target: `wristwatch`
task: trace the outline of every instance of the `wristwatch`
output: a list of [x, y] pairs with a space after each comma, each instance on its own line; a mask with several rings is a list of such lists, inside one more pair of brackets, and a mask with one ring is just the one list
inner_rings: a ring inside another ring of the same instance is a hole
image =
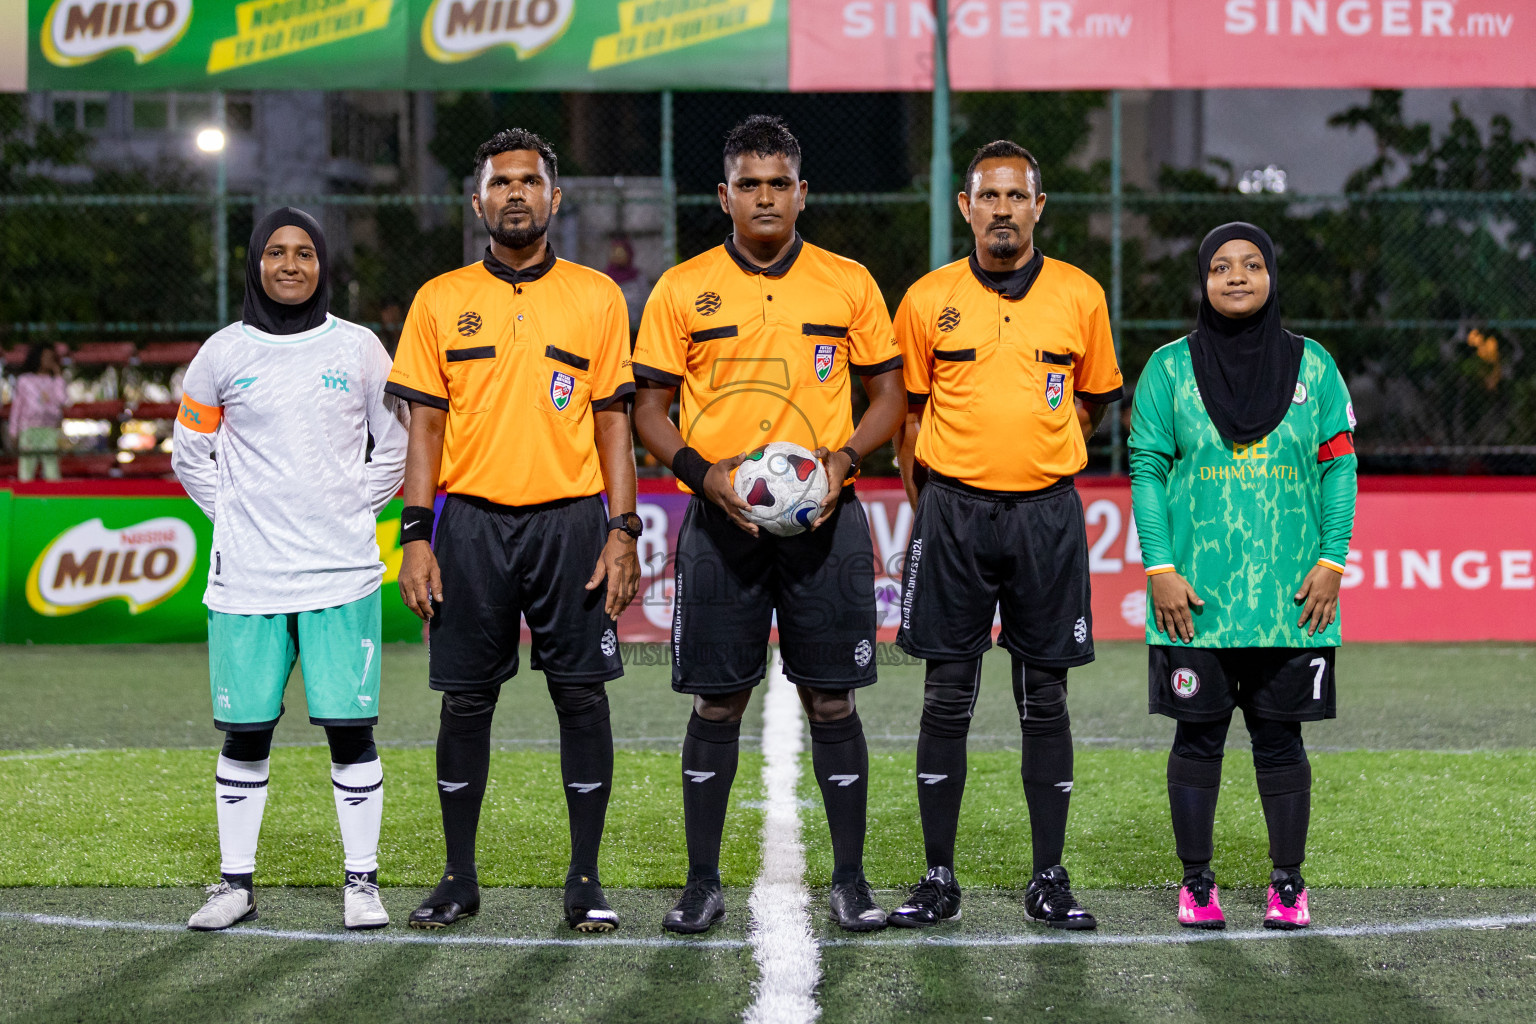
[[643, 533], [643, 520], [635, 513], [631, 512], [612, 517], [608, 521], [607, 528], [610, 532], [614, 530], [622, 530], [633, 539], [638, 539]]

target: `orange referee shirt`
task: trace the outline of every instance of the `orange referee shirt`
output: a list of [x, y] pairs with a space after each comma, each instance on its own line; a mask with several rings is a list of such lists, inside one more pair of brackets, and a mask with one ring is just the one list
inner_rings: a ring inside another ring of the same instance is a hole
[[645, 306], [634, 356], [634, 375], [680, 389], [680, 430], [686, 442], [713, 463], [776, 440], [835, 450], [845, 445], [853, 433], [850, 373], [870, 377], [902, 366], [885, 303], [872, 277], [862, 265], [797, 239], [788, 254], [772, 267], [759, 268], [742, 258], [730, 240], [664, 273]]
[[634, 394], [629, 363], [629, 330], [625, 301], [619, 288], [606, 274], [549, 256], [542, 264], [517, 272], [496, 260], [487, 249], [484, 261], [435, 277], [419, 290], [407, 315], [386, 392], [448, 412], [438, 485], [448, 491], [518, 506], [597, 494], [603, 485], [595, 443], [593, 414]]
[[988, 277], [973, 256], [928, 273], [911, 287], [898, 309], [894, 328], [904, 359], [904, 376], [911, 403], [927, 400], [916, 445], [916, 458], [929, 469], [977, 488], [1002, 491], [1039, 490], [1082, 470], [1087, 464], [1086, 447], [1073, 402], [1074, 396], [1103, 405], [1122, 397], [1122, 378], [1114, 350], [1104, 291], [1090, 276], [1069, 264], [1039, 256], [1038, 274], [1021, 273], [1001, 284]]

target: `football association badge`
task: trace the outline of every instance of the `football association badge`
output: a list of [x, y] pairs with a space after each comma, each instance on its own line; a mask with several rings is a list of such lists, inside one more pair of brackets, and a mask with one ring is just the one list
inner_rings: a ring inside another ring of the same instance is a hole
[[814, 358], [814, 368], [817, 379], [821, 382], [827, 381], [833, 368], [837, 346], [833, 344], [816, 344]]
[[1307, 401], [1308, 393], [1307, 388], [1302, 382], [1298, 381], [1296, 385], [1292, 401], [1298, 405], [1303, 404]]
[[1064, 397], [1065, 374], [1060, 372], [1048, 372], [1045, 388], [1045, 398], [1050, 409], [1055, 410], [1060, 406]]
[[557, 410], [561, 411], [565, 410], [569, 403], [574, 389], [574, 381], [572, 377], [565, 373], [557, 371], [553, 373], [550, 388], [550, 396], [553, 404]]
[[1179, 668], [1171, 675], [1171, 686], [1175, 695], [1185, 699], [1193, 697], [1198, 691], [1200, 687], [1200, 681], [1197, 674], [1189, 668]]

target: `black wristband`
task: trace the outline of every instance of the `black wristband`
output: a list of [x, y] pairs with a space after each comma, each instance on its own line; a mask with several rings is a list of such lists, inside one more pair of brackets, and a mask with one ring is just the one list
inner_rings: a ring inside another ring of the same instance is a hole
[[694, 449], [684, 446], [673, 456], [672, 470], [677, 478], [697, 495], [704, 497], [704, 480], [708, 472], [713, 465]]
[[432, 508], [417, 506], [407, 506], [402, 510], [400, 540], [401, 545], [412, 541], [423, 540], [430, 543], [433, 537], [435, 514]]
[[851, 445], [847, 445], [837, 451], [848, 455], [850, 462], [850, 467], [848, 471], [848, 475], [852, 475], [858, 471], [861, 459], [861, 457], [855, 448]]

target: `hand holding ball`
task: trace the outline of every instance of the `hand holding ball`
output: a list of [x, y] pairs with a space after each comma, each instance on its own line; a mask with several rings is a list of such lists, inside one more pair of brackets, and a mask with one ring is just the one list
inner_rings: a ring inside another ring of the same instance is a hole
[[780, 537], [793, 536], [807, 531], [819, 516], [821, 503], [829, 490], [825, 467], [807, 448], [789, 442], [772, 442], [749, 454], [736, 470], [733, 483], [736, 494], [748, 504], [744, 516], [763, 530]]

